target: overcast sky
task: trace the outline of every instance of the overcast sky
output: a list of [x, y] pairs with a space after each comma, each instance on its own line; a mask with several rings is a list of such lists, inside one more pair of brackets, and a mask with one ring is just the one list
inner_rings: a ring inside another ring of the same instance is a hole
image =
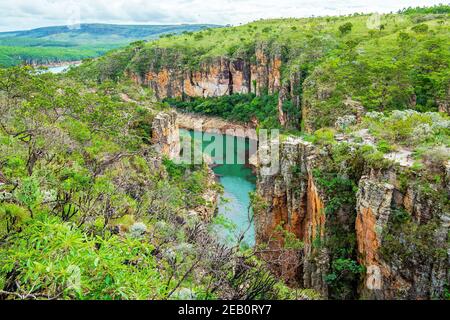
[[290, 17], [304, 17], [324, 15], [335, 15], [359, 12], [377, 12], [381, 13], [393, 11], [410, 6], [422, 6], [442, 3], [446, 0], [297, 0], [136, 0], [0, 0], [0, 31], [20, 30], [46, 26], [75, 24], [80, 22], [99, 23], [132, 24], [167, 24], [196, 23], [231, 24], [236, 25], [263, 18]]

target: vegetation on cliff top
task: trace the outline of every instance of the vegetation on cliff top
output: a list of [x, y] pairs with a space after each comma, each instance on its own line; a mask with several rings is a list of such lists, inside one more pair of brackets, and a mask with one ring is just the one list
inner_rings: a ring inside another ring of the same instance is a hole
[[[298, 74], [300, 81], [293, 93], [300, 96], [302, 113], [286, 98], [284, 110], [288, 117], [290, 126], [303, 128], [311, 132], [322, 127], [331, 126], [338, 117], [356, 113], [355, 107], [359, 105], [370, 111], [387, 111], [399, 109], [412, 109], [420, 111], [437, 111], [440, 106], [448, 105], [450, 77], [450, 31], [448, 18], [450, 10], [448, 6], [438, 6], [428, 10], [410, 9], [402, 13], [381, 15], [361, 15], [291, 19], [261, 20], [241, 26], [206, 30], [163, 38], [149, 43], [137, 42], [124, 49], [112, 52], [103, 57], [87, 63], [75, 70], [74, 74], [101, 81], [108, 79], [116, 80], [124, 77], [128, 71], [143, 77], [150, 70], [156, 71], [162, 68], [182, 70], [199, 69], [204, 62], [212, 62], [215, 58], [243, 59], [252, 63], [256, 61], [256, 50], [260, 49], [269, 57], [279, 56], [282, 61], [281, 71], [283, 84], [289, 84], [291, 75]], [[254, 110], [246, 114], [244, 118], [251, 118], [258, 113]], [[191, 109], [199, 108], [196, 101]], [[228, 117], [229, 111], [225, 110], [223, 116]]]

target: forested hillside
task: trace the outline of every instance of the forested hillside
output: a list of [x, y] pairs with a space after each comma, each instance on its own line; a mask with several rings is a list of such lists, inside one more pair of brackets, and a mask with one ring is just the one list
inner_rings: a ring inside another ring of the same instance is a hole
[[[79, 71], [83, 76], [98, 79], [118, 79], [130, 75], [140, 82], [152, 88], [163, 98], [176, 98], [183, 101], [179, 107], [209, 114], [222, 115], [227, 118], [246, 121], [255, 116], [261, 121], [268, 118], [276, 120], [278, 97], [266, 104], [263, 117], [257, 102], [241, 104], [238, 98], [216, 103], [225, 107], [213, 108], [195, 98], [222, 96], [222, 92], [194, 91], [188, 87], [189, 81], [195, 86], [197, 80], [211, 82], [218, 88], [223, 85], [210, 68], [215, 66], [228, 77], [222, 65], [228, 61], [240, 63], [244, 66], [232, 66], [240, 72], [233, 84], [235, 90], [228, 90], [226, 95], [256, 93], [266, 90], [269, 95], [282, 95], [284, 116], [292, 126], [299, 128], [301, 121], [305, 129], [312, 130], [332, 124], [336, 118], [348, 112], [348, 98], [362, 104], [369, 111], [385, 111], [410, 108], [422, 111], [437, 111], [440, 105], [444, 110], [449, 98], [450, 29], [448, 20], [449, 6], [439, 6], [422, 13], [423, 9], [409, 9], [405, 13], [381, 15], [358, 15], [339, 17], [323, 17], [308, 19], [289, 19], [260, 21], [237, 27], [214, 29], [162, 39], [148, 43], [136, 43], [125, 49], [109, 53], [105, 57], [84, 65]], [[239, 116], [232, 115], [235, 102], [239, 103]], [[198, 72], [204, 72], [209, 79], [202, 79]], [[242, 84], [243, 88], [237, 87], [236, 83]], [[261, 68], [267, 69], [262, 74]]]
[[65, 26], [47, 27], [23, 31], [16, 31], [0, 33], [0, 66], [13, 66], [21, 63], [34, 64], [47, 64], [81, 60], [99, 56], [114, 48], [125, 46], [132, 42], [139, 40], [152, 40], [162, 36], [197, 31], [205, 28], [216, 27], [212, 25], [118, 25], [96, 24], [81, 24], [77, 26]]

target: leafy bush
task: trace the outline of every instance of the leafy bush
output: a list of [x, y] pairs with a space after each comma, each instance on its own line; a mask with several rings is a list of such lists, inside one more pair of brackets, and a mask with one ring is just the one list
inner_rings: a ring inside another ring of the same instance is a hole
[[427, 32], [429, 28], [427, 24], [421, 24], [417, 25], [413, 27], [412, 28], [413, 31], [417, 33], [425, 33]]
[[[11, 238], [7, 247], [3, 246], [0, 250], [0, 256], [2, 263], [0, 271], [3, 289], [11, 288], [15, 282], [20, 286], [15, 293], [27, 298], [94, 299], [139, 299], [162, 298], [166, 291], [162, 283], [161, 275], [157, 269], [152, 246], [138, 240], [128, 239], [120, 239], [115, 236], [105, 239], [87, 236], [69, 223], [63, 223], [57, 218], [42, 215], [30, 221], [21, 233]], [[7, 274], [14, 274], [14, 279], [9, 278]]]
[[342, 35], [346, 34], [350, 32], [351, 32], [352, 28], [353, 28], [353, 24], [350, 22], [348, 22], [344, 24], [340, 26], [339, 25], [339, 30]]

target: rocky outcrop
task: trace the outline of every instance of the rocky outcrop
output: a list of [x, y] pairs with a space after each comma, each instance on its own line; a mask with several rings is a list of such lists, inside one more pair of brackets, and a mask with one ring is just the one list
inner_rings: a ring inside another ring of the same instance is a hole
[[[281, 85], [281, 57], [278, 55], [269, 55], [265, 50], [264, 46], [260, 45], [256, 50], [255, 57], [255, 62], [239, 58], [235, 59], [231, 59], [223, 57], [219, 57], [202, 61], [195, 70], [187, 70], [183, 68], [178, 68], [167, 65], [151, 68], [141, 75], [134, 73], [129, 74], [134, 81], [152, 88], [159, 99], [181, 97], [185, 96], [194, 97], [214, 97], [238, 93], [244, 94], [251, 92], [258, 94], [267, 89], [269, 93], [277, 93]], [[164, 55], [164, 52], [158, 54]]]
[[372, 170], [370, 174], [361, 178], [358, 188], [356, 230], [358, 250], [358, 260], [365, 266], [367, 271], [363, 277], [360, 292], [362, 297], [373, 299], [423, 299], [443, 297], [449, 270], [447, 236], [450, 223], [450, 214], [437, 202], [422, 193], [417, 186], [411, 186], [405, 189], [400, 187], [398, 173], [393, 171], [382, 173]]
[[[346, 298], [386, 299], [420, 299], [443, 298], [446, 284], [449, 279], [449, 259], [448, 232], [450, 224], [450, 214], [442, 201], [422, 190], [418, 177], [411, 177], [405, 182], [405, 174], [410, 172], [408, 167], [399, 163], [386, 169], [372, 169], [366, 162], [361, 175], [352, 178], [357, 189], [352, 200], [343, 205], [339, 204], [341, 199], [324, 189], [324, 181], [316, 175], [324, 170], [328, 156], [326, 151], [299, 138], [289, 137], [280, 144], [279, 169], [274, 175], [258, 174], [257, 191], [263, 202], [255, 211], [255, 219], [258, 244], [266, 244], [268, 248], [261, 253], [273, 272], [283, 278], [291, 285], [314, 289], [326, 298], [336, 297], [336, 289], [333, 285], [333, 262], [341, 239], [350, 239], [342, 249], [348, 250], [350, 258], [364, 267], [365, 271], [358, 275], [357, 283], [348, 282]], [[301, 249], [286, 248], [287, 240], [286, 231], [304, 243]], [[267, 159], [260, 157], [260, 163], [267, 163]]]
[[[255, 220], [257, 231], [257, 243], [268, 243], [270, 248], [264, 258], [270, 264], [273, 271], [282, 277], [289, 283], [297, 283], [304, 287], [313, 288], [320, 292], [323, 296], [327, 296], [327, 289], [324, 283], [328, 263], [323, 263], [324, 254], [314, 249], [314, 242], [323, 237], [326, 223], [325, 217], [323, 196], [314, 181], [312, 174], [316, 157], [315, 149], [311, 144], [300, 139], [289, 138], [281, 144], [279, 164], [280, 171], [273, 175], [264, 175], [259, 171], [257, 183], [257, 191], [266, 204], [265, 209], [255, 212]], [[304, 246], [301, 252], [290, 250], [283, 250], [285, 240], [279, 232], [280, 228], [287, 231], [303, 241]], [[260, 159], [259, 163], [266, 163], [266, 159]], [[312, 259], [316, 260], [321, 262], [313, 264]]]
[[[158, 99], [172, 98], [185, 99], [191, 97], [217, 97], [227, 95], [253, 93], [257, 95], [268, 94], [279, 94], [278, 108], [279, 112], [279, 120], [282, 125], [291, 124], [298, 128], [298, 116], [301, 102], [300, 95], [303, 77], [300, 71], [294, 72], [287, 76], [282, 77], [283, 57], [280, 49], [277, 45], [259, 41], [249, 52], [233, 58], [222, 56], [210, 58], [205, 58], [198, 62], [190, 62], [188, 66], [186, 61], [190, 61], [187, 53], [181, 49], [171, 48], [153, 48], [148, 52], [141, 54], [146, 58], [137, 58], [136, 68], [127, 70], [127, 74], [134, 82], [152, 89]], [[291, 113], [291, 120], [284, 106], [285, 100], [289, 102], [296, 111]]]
[[180, 151], [180, 145], [179, 130], [177, 120], [177, 113], [173, 111], [169, 112], [162, 112], [156, 115], [153, 121], [152, 126], [152, 143], [156, 151], [162, 155], [166, 156], [170, 159], [174, 159], [179, 155]]
[[249, 124], [231, 122], [217, 117], [212, 117], [189, 113], [178, 113], [177, 122], [179, 127], [188, 130], [196, 130], [204, 132], [215, 133], [228, 134], [239, 137], [243, 137], [248, 138], [253, 140], [257, 140], [256, 130], [256, 126]]
[[[170, 111], [166, 112], [160, 112], [155, 117], [152, 124], [152, 144], [156, 152], [161, 156], [165, 156], [173, 160], [177, 160], [180, 153], [179, 121], [177, 113], [174, 111]], [[207, 168], [208, 172], [205, 190], [202, 195], [203, 203], [197, 207], [190, 210], [190, 214], [198, 215], [204, 221], [208, 222], [213, 218], [216, 212], [219, 199], [219, 190], [216, 185], [217, 183], [215, 173], [209, 168]]]
[[217, 187], [217, 181], [215, 173], [208, 166], [208, 174], [207, 185], [204, 192], [202, 196], [204, 203], [189, 211], [189, 213], [193, 215], [198, 215], [202, 220], [206, 222], [210, 222], [217, 213], [220, 194]]

